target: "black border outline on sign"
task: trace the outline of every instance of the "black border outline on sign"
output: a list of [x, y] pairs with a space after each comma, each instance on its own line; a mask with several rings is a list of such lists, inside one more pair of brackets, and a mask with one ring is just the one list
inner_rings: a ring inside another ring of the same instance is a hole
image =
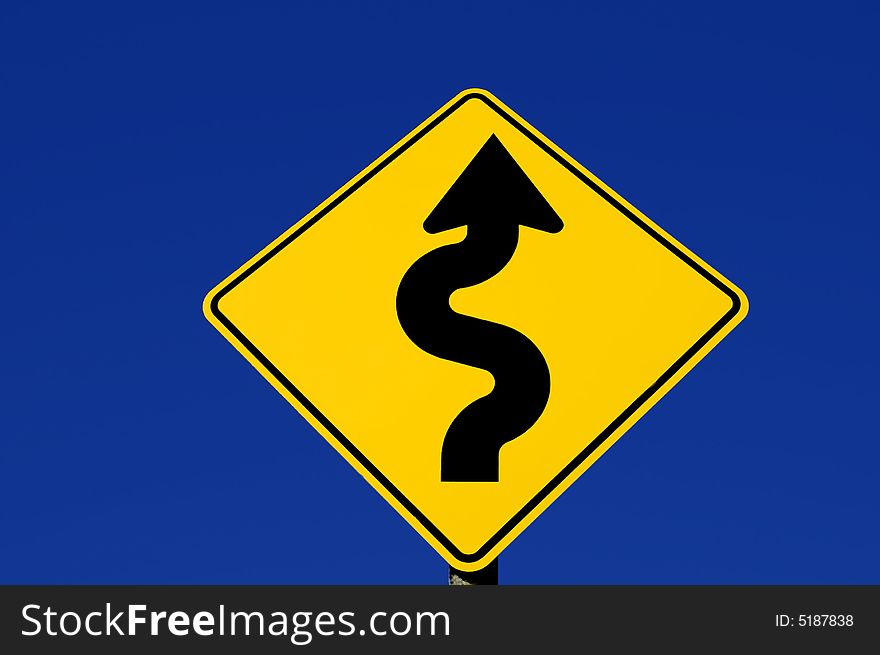
[[[476, 90], [463, 96], [382, 160], [372, 169], [320, 211], [236, 276], [230, 283], [215, 294], [210, 303], [210, 311], [284, 387], [387, 491], [440, 543], [461, 562], [473, 563], [478, 561], [503, 539], [648, 400], [740, 312], [741, 302], [737, 294], [720, 280], [592, 180], [554, 151], [489, 97]], [[732, 307], [667, 370], [594, 439], [494, 535], [474, 553], [463, 553], [397, 489], [281, 372], [273, 363], [254, 346], [219, 309], [220, 300], [251, 274], [343, 201], [462, 105], [472, 99], [479, 99], [624, 215], [664, 246], [731, 299]]]

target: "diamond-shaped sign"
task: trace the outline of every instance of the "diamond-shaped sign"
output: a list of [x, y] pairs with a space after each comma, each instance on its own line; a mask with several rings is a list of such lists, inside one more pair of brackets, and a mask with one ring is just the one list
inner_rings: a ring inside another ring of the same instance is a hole
[[456, 568], [473, 571], [485, 566], [744, 317], [748, 303], [741, 291], [626, 202], [490, 94], [475, 89], [458, 95], [370, 166], [211, 291], [204, 303], [208, 319], [387, 501]]

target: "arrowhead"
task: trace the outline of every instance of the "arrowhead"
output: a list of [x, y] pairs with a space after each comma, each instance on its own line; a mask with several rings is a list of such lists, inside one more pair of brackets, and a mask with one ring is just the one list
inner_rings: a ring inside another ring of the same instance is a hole
[[478, 223], [513, 224], [552, 233], [558, 232], [564, 227], [561, 219], [516, 162], [497, 137], [493, 133], [424, 222], [424, 230], [432, 234], [463, 226]]

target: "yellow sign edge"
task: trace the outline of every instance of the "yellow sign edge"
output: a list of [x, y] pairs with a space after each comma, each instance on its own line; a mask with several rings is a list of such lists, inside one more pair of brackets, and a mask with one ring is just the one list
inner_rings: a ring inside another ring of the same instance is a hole
[[[630, 204], [491, 93], [482, 89], [470, 88], [456, 95], [305, 216], [281, 234], [213, 288], [204, 299], [203, 311], [207, 319], [272, 385], [378, 493], [402, 515], [408, 523], [454, 567], [467, 572], [482, 569], [494, 559], [539, 515], [554, 501], [740, 322], [748, 313], [748, 300], [741, 290]], [[521, 516], [493, 546], [476, 558], [466, 560], [457, 556], [430, 532], [421, 521], [390, 492], [281, 382], [220, 319], [219, 300], [230, 284], [248, 271], [283, 242], [336, 202], [441, 116], [466, 98], [480, 99], [494, 109], [499, 108], [548, 149], [552, 151], [654, 231], [721, 282], [739, 302], [732, 302], [732, 314], [717, 331], [696, 350], [663, 384], [659, 386], [576, 467], [570, 471], [529, 511]]]

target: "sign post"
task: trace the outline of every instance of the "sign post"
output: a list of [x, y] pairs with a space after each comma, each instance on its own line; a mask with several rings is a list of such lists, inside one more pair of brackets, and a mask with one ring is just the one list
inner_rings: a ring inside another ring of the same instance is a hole
[[479, 570], [470, 572], [466, 571], [461, 571], [451, 566], [449, 568], [449, 584], [450, 586], [498, 585], [498, 568], [499, 564], [498, 557], [485, 567]]

